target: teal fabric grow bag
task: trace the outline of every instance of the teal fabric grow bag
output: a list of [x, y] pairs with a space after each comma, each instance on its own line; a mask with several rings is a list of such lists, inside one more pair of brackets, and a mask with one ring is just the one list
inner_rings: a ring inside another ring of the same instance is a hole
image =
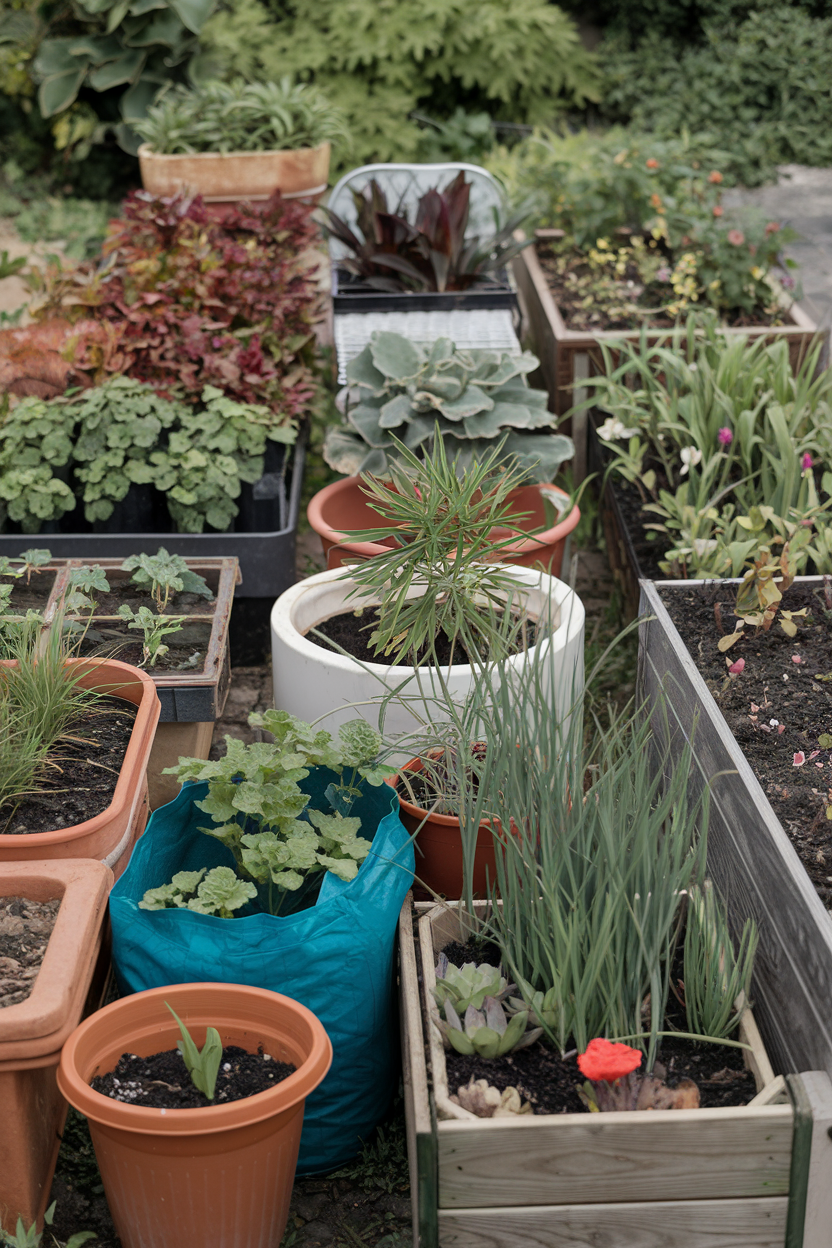
[[[331, 1171], [351, 1158], [387, 1110], [398, 1079], [397, 1021], [394, 1009], [393, 952], [398, 913], [412, 881], [414, 848], [398, 817], [398, 800], [389, 785], [369, 789], [350, 812], [362, 818], [361, 835], [372, 840], [373, 848], [353, 881], [346, 883], [327, 872], [316, 905], [291, 916], [277, 917], [262, 913], [226, 920], [181, 909], [148, 912], [137, 907], [146, 890], [169, 881], [176, 871], [235, 864], [229, 849], [197, 829], [211, 820], [193, 804], [207, 793], [207, 783], [185, 785], [175, 801], [155, 812], [110, 897], [115, 972], [123, 994], [180, 982], [230, 982], [262, 987], [285, 994], [310, 1008], [325, 1026], [335, 1052], [329, 1075], [307, 1101], [297, 1173]], [[332, 774], [319, 768], [302, 784], [316, 806], [327, 809], [322, 793]]]

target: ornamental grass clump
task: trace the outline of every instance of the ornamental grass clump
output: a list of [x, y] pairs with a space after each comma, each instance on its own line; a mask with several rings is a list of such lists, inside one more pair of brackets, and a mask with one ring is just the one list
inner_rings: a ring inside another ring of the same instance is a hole
[[[344, 577], [355, 584], [347, 598], [360, 612], [363, 598], [378, 607], [369, 642], [376, 652], [419, 667], [424, 661], [438, 667], [437, 640], [443, 633], [450, 643], [450, 662], [482, 663], [522, 648], [528, 636], [517, 581], [506, 567], [494, 561], [500, 551], [517, 540], [519, 519], [507, 500], [522, 478], [519, 470], [504, 467], [501, 443], [481, 459], [461, 468], [449, 458], [442, 438], [437, 430], [432, 456], [422, 461], [396, 439], [397, 460], [390, 465], [390, 482], [368, 477], [362, 482], [372, 508], [386, 521], [382, 527], [346, 534], [369, 542], [395, 539], [395, 546], [348, 570]], [[497, 528], [507, 536], [494, 535]]]
[[526, 377], [540, 365], [536, 357], [527, 352], [519, 356], [488, 350], [458, 350], [449, 338], [439, 338], [429, 347], [421, 347], [398, 333], [376, 331], [363, 351], [347, 365], [348, 391], [344, 425], [328, 429], [323, 451], [328, 464], [338, 472], [386, 477], [397, 457], [397, 439], [421, 459], [432, 456], [437, 436], [449, 439], [458, 468], [484, 457], [500, 439], [504, 461], [523, 470], [527, 479], [550, 483], [564, 462], [575, 454], [571, 438], [552, 432], [557, 421], [548, 410], [547, 392], [530, 388]]
[[[207, 782], [207, 796], [194, 804], [213, 821], [199, 830], [219, 840], [229, 850], [235, 865], [207, 872], [177, 872], [170, 884], [148, 890], [139, 906], [147, 910], [185, 908], [226, 918], [256, 899], [260, 909], [274, 915], [292, 913], [313, 904], [326, 871], [347, 882], [354, 879], [372, 844], [360, 835], [361, 818], [349, 814], [365, 783], [378, 788], [395, 770], [377, 762], [382, 738], [361, 719], [341, 726], [337, 740], [282, 711], [271, 710], [250, 717], [249, 722], [271, 734], [274, 740], [246, 744], [226, 736], [226, 755], [220, 760], [180, 759], [178, 766], [166, 770], [182, 782]], [[334, 773], [323, 794], [328, 809], [317, 809], [301, 786], [314, 767]]]

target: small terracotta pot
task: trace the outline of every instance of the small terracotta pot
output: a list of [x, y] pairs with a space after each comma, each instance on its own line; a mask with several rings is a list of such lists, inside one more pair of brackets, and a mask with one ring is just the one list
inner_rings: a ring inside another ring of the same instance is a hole
[[68, 1105], [57, 1088], [56, 1073], [62, 1045], [81, 1020], [102, 942], [102, 931], [113, 874], [102, 862], [64, 859], [0, 864], [0, 895], [43, 901], [61, 898], [61, 904], [42, 964], [28, 999], [0, 1011], [0, 1225], [12, 1230], [19, 1215], [26, 1226], [41, 1219], [47, 1204]]
[[230, 207], [241, 201], [265, 201], [278, 189], [285, 198], [316, 198], [324, 192], [328, 181], [331, 145], [326, 141], [317, 147], [288, 150], [170, 155], [156, 153], [150, 144], [141, 144], [138, 151], [142, 181], [145, 190], [157, 196], [171, 196], [181, 191], [200, 194], [206, 204]]
[[[408, 832], [416, 835], [415, 877], [413, 891], [415, 900], [432, 900], [435, 893], [451, 900], [457, 900], [462, 896], [463, 882], [463, 854], [459, 820], [457, 816], [431, 813], [405, 799], [399, 786], [400, 818]], [[474, 897], [485, 898], [489, 895], [488, 886], [496, 881], [494, 841], [491, 825], [487, 822], [482, 822], [478, 831], [474, 862], [473, 883]], [[402, 770], [418, 773], [425, 770], [422, 759], [412, 759]]]
[[[369, 500], [362, 490], [360, 477], [346, 477], [315, 493], [308, 506], [307, 515], [311, 527], [320, 535], [330, 569], [356, 558], [369, 558], [388, 549], [394, 544], [392, 538], [382, 543], [348, 540], [345, 531], [378, 528], [382, 518], [369, 506]], [[533, 536], [519, 538], [501, 550], [497, 557], [500, 562], [539, 568], [552, 576], [559, 577], [567, 537], [580, 521], [580, 509], [575, 506], [554, 526]], [[545, 523], [544, 496], [547, 492], [567, 499], [566, 492], [551, 484], [529, 484], [511, 492], [507, 498], [519, 514], [528, 514], [519, 527], [534, 529]], [[492, 532], [493, 541], [500, 541], [511, 535], [510, 529], [496, 528]]]
[[[132, 845], [143, 830], [147, 816], [146, 793], [146, 776], [148, 762], [160, 711], [160, 704], [152, 677], [140, 669], [116, 660], [76, 659], [69, 661], [72, 666], [83, 665], [84, 673], [79, 683], [82, 687], [99, 690], [131, 702], [138, 708], [126, 754], [111, 803], [104, 811], [80, 824], [44, 832], [14, 835], [0, 834], [0, 862], [27, 861], [49, 858], [97, 858], [117, 867], [119, 875], [126, 867]], [[11, 661], [3, 661], [2, 666], [12, 665]]]
[[[282, 995], [247, 986], [207, 983], [154, 988], [117, 1001], [90, 1017], [64, 1044], [57, 1084], [69, 1102], [87, 1117], [109, 1207], [123, 1248], [220, 1248], [279, 1248], [287, 1221], [306, 1098], [321, 1083], [331, 1064], [332, 1047], [323, 1027], [310, 1010]], [[175, 1047], [180, 1033], [164, 1002], [168, 1001], [202, 1047], [208, 1025], [216, 1027], [223, 1041], [255, 1052], [260, 1046], [275, 1058], [297, 1065], [296, 1072], [277, 1086], [241, 1101], [197, 1109], [160, 1110], [120, 1103], [94, 1091], [88, 1083], [95, 1074], [111, 1071], [125, 1051], [144, 1056]]]

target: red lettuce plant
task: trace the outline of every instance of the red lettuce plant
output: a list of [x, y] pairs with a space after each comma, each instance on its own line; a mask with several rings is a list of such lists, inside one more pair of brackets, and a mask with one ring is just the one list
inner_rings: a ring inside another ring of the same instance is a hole
[[[213, 384], [238, 401], [264, 403], [290, 419], [302, 416], [314, 392], [311, 368], [314, 345], [314, 325], [320, 311], [314, 266], [303, 258], [317, 237], [309, 209], [274, 196], [260, 210], [242, 206], [221, 221], [210, 220], [201, 199], [180, 195], [160, 200], [138, 191], [125, 200], [121, 219], [112, 222], [102, 265], [84, 265], [69, 273], [53, 267], [41, 279], [32, 310], [38, 318], [59, 315], [77, 323], [78, 336], [66, 348], [74, 367], [86, 372], [120, 371], [151, 384], [164, 394], [198, 398], [206, 384]], [[89, 319], [113, 327], [108, 337], [95, 336], [89, 329]]]

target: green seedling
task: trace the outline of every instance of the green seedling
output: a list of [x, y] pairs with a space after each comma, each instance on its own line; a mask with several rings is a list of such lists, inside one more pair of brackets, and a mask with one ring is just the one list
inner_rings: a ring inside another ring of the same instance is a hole
[[[15, 1234], [4, 1232], [0, 1226], [0, 1242], [8, 1248], [39, 1248], [43, 1241], [44, 1232], [38, 1232], [36, 1223], [32, 1223], [27, 1230], [24, 1226], [22, 1218], [18, 1217]], [[75, 1233], [66, 1244], [64, 1248], [79, 1248], [90, 1240], [97, 1238], [93, 1232], [89, 1231]], [[49, 1227], [53, 1222], [56, 1205], [54, 1200], [44, 1214], [44, 1222]], [[57, 1243], [53, 1236], [53, 1243]]]
[[158, 659], [168, 652], [169, 646], [163, 643], [163, 638], [167, 635], [179, 632], [187, 616], [167, 617], [156, 615], [147, 607], [142, 605], [137, 613], [127, 604], [121, 604], [118, 614], [121, 619], [128, 621], [128, 628], [141, 631], [143, 644], [142, 665], [148, 664], [153, 667]]
[[165, 612], [173, 594], [179, 592], [196, 593], [210, 600], [213, 596], [203, 577], [189, 569], [185, 560], [177, 554], [169, 554], [165, 548], [160, 548], [155, 556], [144, 553], [128, 558], [122, 565], [122, 570], [132, 572], [131, 582], [140, 588], [150, 590], [160, 614]]
[[210, 1100], [214, 1099], [216, 1082], [223, 1051], [222, 1042], [216, 1028], [207, 1027], [206, 1040], [202, 1050], [198, 1049], [187, 1028], [169, 1004], [165, 1003], [181, 1030], [182, 1039], [177, 1042], [177, 1047], [182, 1056], [194, 1086]]
[[65, 597], [65, 609], [71, 612], [87, 609], [93, 610], [97, 604], [91, 596], [93, 589], [103, 593], [110, 593], [110, 586], [104, 569], [98, 565], [86, 566], [70, 569]]

